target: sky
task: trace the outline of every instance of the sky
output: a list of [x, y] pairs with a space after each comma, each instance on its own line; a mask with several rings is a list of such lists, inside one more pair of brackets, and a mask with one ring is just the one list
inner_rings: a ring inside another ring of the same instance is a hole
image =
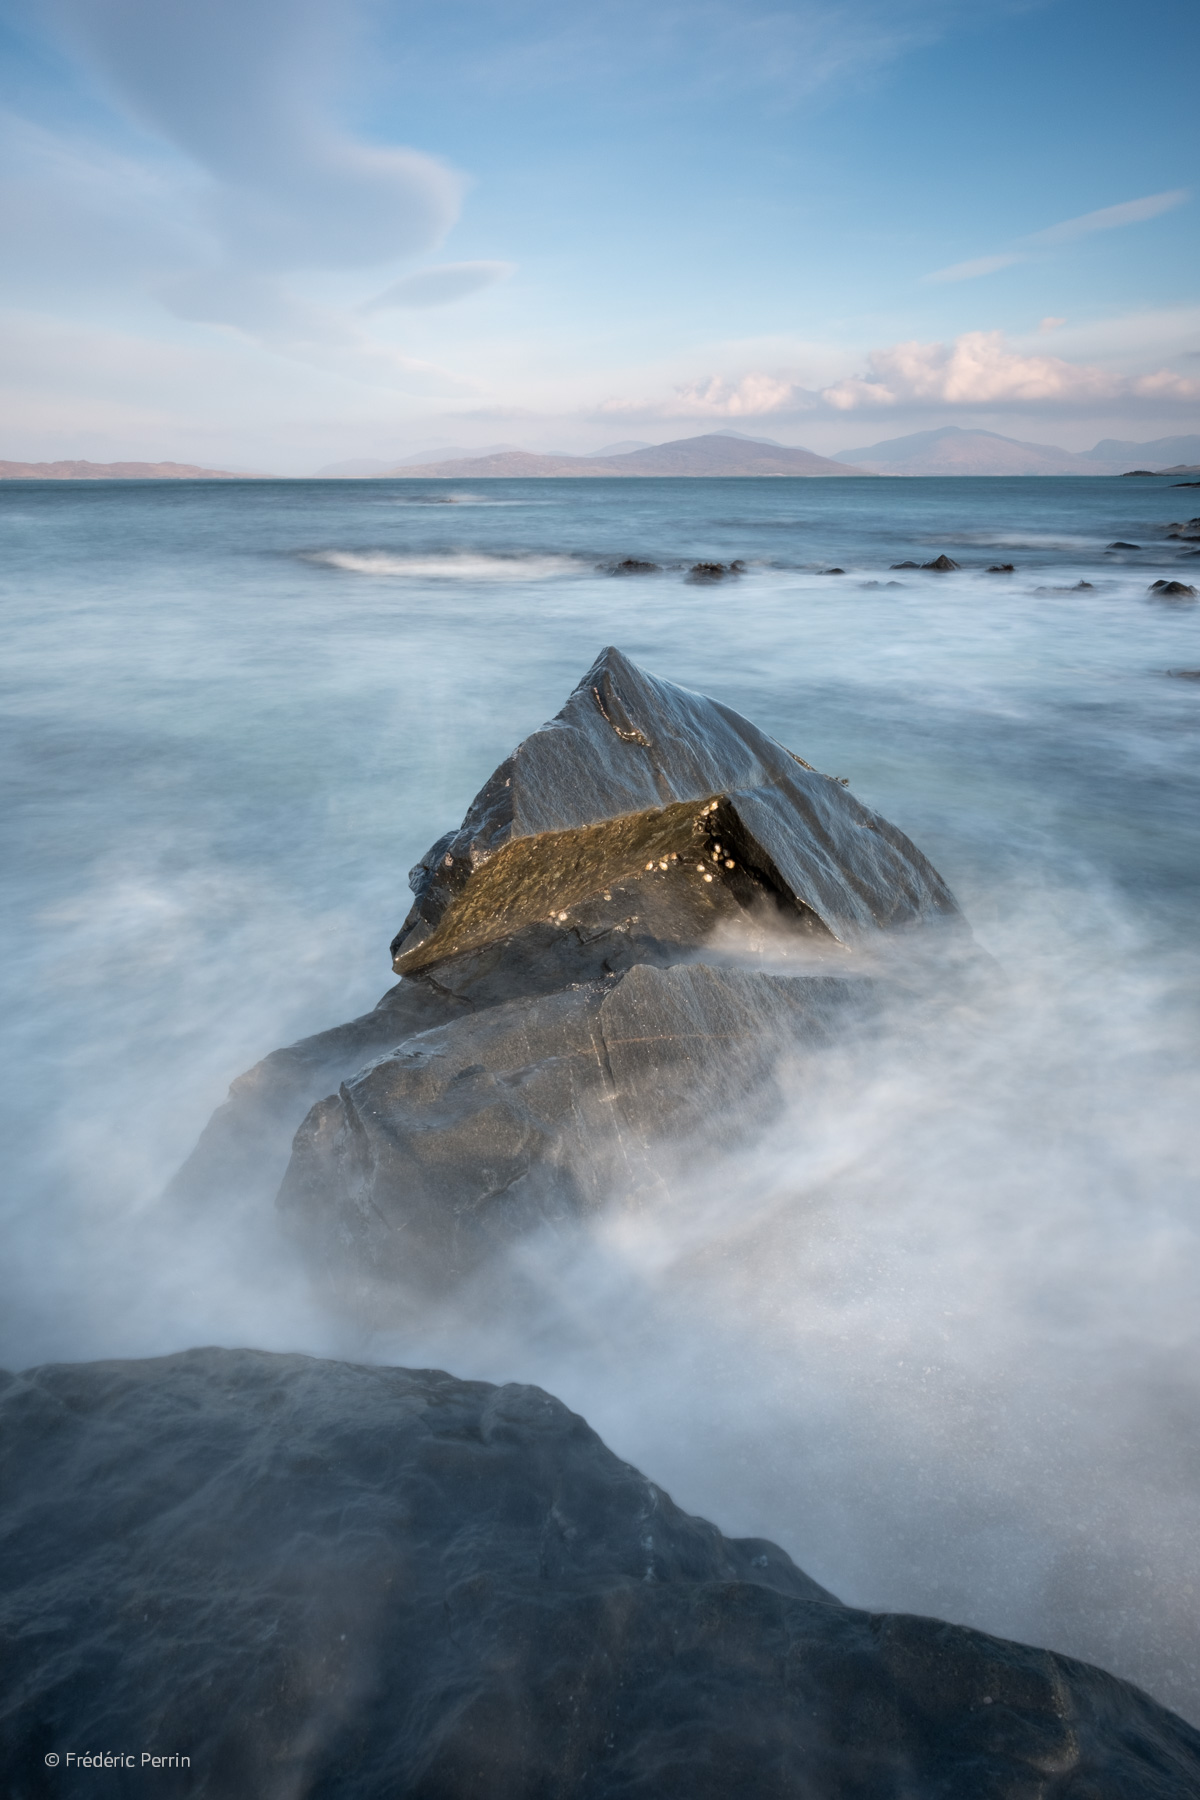
[[702, 0], [442, 1], [435, 8], [396, 0], [0, 0], [0, 458], [176, 461], [297, 475], [345, 458], [397, 458], [430, 444], [584, 451], [730, 428], [829, 453], [951, 423], [1081, 450], [1104, 436], [1139, 441], [1200, 430], [1200, 114], [1194, 98], [1200, 19], [1194, 0], [1164, 0], [1149, 17], [1113, 0]]

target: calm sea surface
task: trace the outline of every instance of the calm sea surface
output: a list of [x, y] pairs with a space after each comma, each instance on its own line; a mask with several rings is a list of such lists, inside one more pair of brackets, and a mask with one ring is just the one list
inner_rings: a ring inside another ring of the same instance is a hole
[[[687, 1506], [733, 1530], [777, 1537], [815, 1576], [856, 1603], [939, 1613], [1098, 1659], [1200, 1715], [1200, 1431], [1195, 928], [1200, 863], [1200, 683], [1167, 672], [1200, 669], [1200, 604], [1151, 597], [1156, 578], [1200, 583], [1200, 561], [1165, 528], [1200, 512], [1200, 493], [1156, 480], [0, 483], [3, 720], [4, 1360], [152, 1354], [206, 1340], [443, 1363], [462, 1375], [535, 1380], [555, 1389]], [[552, 713], [608, 642], [659, 674], [728, 701], [903, 827], [947, 876], [999, 971], [989, 999], [850, 1061], [750, 1158], [720, 1170], [690, 1215], [597, 1240], [556, 1272], [544, 1317], [498, 1337], [455, 1319], [382, 1344], [322, 1315], [261, 1224], [229, 1217], [164, 1229], [155, 1198], [233, 1076], [274, 1046], [364, 1011], [390, 983], [387, 945], [408, 906], [407, 871], [517, 741]], [[737, 559], [741, 577], [698, 584], [691, 563]], [[945, 553], [963, 566], [952, 574], [891, 567]], [[661, 565], [633, 577], [610, 572], [626, 556]]]

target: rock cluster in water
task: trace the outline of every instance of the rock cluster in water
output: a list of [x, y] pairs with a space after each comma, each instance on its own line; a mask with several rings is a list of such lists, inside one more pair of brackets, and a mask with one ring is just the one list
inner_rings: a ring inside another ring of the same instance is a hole
[[[153, 1770], [154, 1793], [220, 1800], [730, 1800], [1183, 1800], [1200, 1792], [1200, 1735], [1130, 1686], [1081, 1663], [931, 1620], [845, 1608], [768, 1542], [726, 1539], [608, 1451], [584, 1422], [541, 1390], [247, 1351], [198, 1350], [157, 1360], [47, 1368], [0, 1380], [0, 1636], [7, 1676], [0, 1716], [0, 1791], [14, 1800], [145, 1793], [142, 1766], [67, 1764], [97, 1752], [186, 1758]], [[618, 1186], [645, 1195], [662, 1145], [724, 1143], [771, 1107], [780, 1052], [820, 1046], [864, 1017], [872, 992], [846, 952], [963, 928], [947, 886], [903, 834], [730, 709], [646, 674], [608, 649], [554, 719], [522, 743], [411, 875], [415, 901], [391, 948], [399, 981], [369, 1015], [275, 1053], [238, 1081], [173, 1186], [177, 1203], [272, 1196], [317, 1267], [340, 1265], [434, 1297], [528, 1232], [579, 1220]], [[771, 974], [715, 953], [718, 939], [748, 922], [816, 959], [817, 973]]]
[[[1200, 1789], [1200, 1734], [1130, 1686], [1080, 1662], [929, 1619], [845, 1608], [767, 1541], [726, 1538], [609, 1452], [581, 1418], [537, 1388], [455, 1380], [449, 1375], [211, 1348], [155, 1360], [37, 1368], [0, 1386], [3, 1513], [0, 1620], [6, 1665], [0, 1767], [5, 1800], [199, 1796], [220, 1800], [733, 1800], [1191, 1800]], [[188, 1767], [78, 1769], [64, 1755], [147, 1751], [187, 1757]]]

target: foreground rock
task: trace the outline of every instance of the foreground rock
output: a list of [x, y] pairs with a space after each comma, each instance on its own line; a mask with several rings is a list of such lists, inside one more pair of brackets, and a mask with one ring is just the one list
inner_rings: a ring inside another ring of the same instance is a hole
[[[1134, 1688], [1086, 1664], [927, 1619], [844, 1608], [769, 1542], [727, 1539], [610, 1453], [584, 1422], [539, 1389], [245, 1351], [200, 1350], [153, 1361], [51, 1367], [0, 1380], [3, 1705], [0, 1714], [0, 1775], [6, 1800], [156, 1794], [218, 1800], [667, 1800], [1193, 1800], [1200, 1787], [1200, 1735]], [[186, 1768], [79, 1770], [65, 1756], [110, 1751], [186, 1756]]]
[[[472, 1269], [484, 1254], [532, 1226], [581, 1217], [598, 1204], [611, 1178], [636, 1191], [667, 1136], [687, 1134], [694, 1147], [718, 1124], [725, 1138], [758, 1115], [779, 1053], [823, 1042], [834, 1019], [854, 1017], [864, 997], [853, 953], [900, 929], [962, 925], [947, 885], [905, 835], [730, 708], [649, 675], [612, 648], [604, 652], [555, 718], [525, 740], [479, 792], [461, 826], [434, 844], [409, 877], [416, 901], [390, 949], [401, 982], [365, 1017], [274, 1054], [238, 1081], [174, 1185], [176, 1196], [195, 1199], [222, 1192], [266, 1198], [283, 1179], [293, 1133], [302, 1125], [279, 1197], [285, 1214], [324, 1269], [344, 1263], [385, 1279], [407, 1276], [427, 1286]], [[751, 924], [836, 965], [839, 977], [805, 981], [697, 967], [721, 932]]]
[[866, 999], [862, 987], [849, 981], [816, 977], [793, 979], [695, 964], [663, 969], [641, 964], [618, 976], [492, 1007], [473, 1020], [423, 1032], [342, 1085], [338, 1093], [314, 1107], [298, 1132], [278, 1203], [327, 1272], [356, 1268], [425, 1293], [472, 1273], [493, 1254], [537, 1227], [577, 1221], [597, 1211], [615, 1189], [629, 1202], [660, 1187], [662, 1158], [685, 1143], [692, 1157], [749, 1130], [771, 1102], [775, 1062], [791, 1045], [820, 1045]]

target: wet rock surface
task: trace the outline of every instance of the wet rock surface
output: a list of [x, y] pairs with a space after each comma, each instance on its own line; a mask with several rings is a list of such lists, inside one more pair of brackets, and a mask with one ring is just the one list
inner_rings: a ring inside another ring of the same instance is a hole
[[[782, 1010], [778, 982], [746, 978], [738, 993], [743, 1025], [727, 1038], [716, 1028], [733, 976], [626, 982], [631, 973], [696, 963], [723, 931], [752, 923], [842, 963], [854, 987], [850, 949], [902, 927], [963, 925], [942, 878], [901, 832], [730, 708], [646, 673], [612, 648], [595, 662], [556, 718], [526, 739], [480, 791], [460, 828], [435, 843], [409, 877], [417, 899], [391, 947], [400, 982], [364, 1017], [273, 1054], [237, 1081], [172, 1186], [174, 1197], [192, 1204], [218, 1193], [269, 1203], [284, 1176], [293, 1135], [304, 1121], [280, 1200], [291, 1224], [312, 1245], [367, 1257], [372, 1272], [398, 1268], [385, 1231], [405, 1233], [403, 1188], [414, 1211], [412, 1266], [432, 1275], [430, 1245], [494, 1242], [502, 1221], [554, 1220], [590, 1206], [600, 1167], [640, 1168], [651, 1139], [686, 1111], [676, 1102], [691, 1080], [712, 1097], [712, 1057], [726, 1061], [725, 1112], [751, 1104], [765, 1061], [745, 1048], [756, 1033], [777, 1052], [790, 1020], [793, 1044], [817, 1042], [834, 1003], [801, 982]], [[597, 1063], [588, 1020], [627, 1005], [637, 986], [645, 1043], [657, 1046], [633, 1095]], [[453, 1093], [422, 1087], [435, 1111], [453, 1103], [453, 1126], [439, 1133], [414, 1117], [415, 1089], [398, 1075], [437, 1049], [431, 1068], [485, 1072]], [[471, 1214], [448, 1233], [433, 1230], [427, 1177], [413, 1172], [437, 1142], [442, 1186]], [[695, 994], [724, 995], [711, 1028], [680, 1036], [676, 1000], [689, 982]], [[573, 1049], [537, 1055], [521, 1047], [525, 1024], [536, 1036], [551, 1011], [583, 1035]], [[590, 1129], [607, 1146], [592, 1171], [580, 1174]], [[519, 1027], [510, 1013], [493, 1026], [485, 1012], [526, 1002]], [[594, 984], [617, 982], [624, 997], [603, 996]], [[542, 1010], [527, 1003], [555, 995], [573, 996]], [[521, 1135], [514, 1122], [523, 1105], [532, 1107]], [[862, 985], [841, 1012], [853, 1016]], [[488, 1082], [504, 1089], [482, 1104]], [[567, 1115], [578, 1102], [588, 1125]], [[550, 1080], [550, 1064], [572, 1077]]]
[[[48, 1367], [0, 1380], [4, 1697], [0, 1718], [0, 1781], [7, 1800], [153, 1794], [242, 1800], [670, 1800], [1191, 1800], [1200, 1789], [1200, 1734], [1131, 1686], [1080, 1662], [933, 1620], [846, 1608], [764, 1540], [728, 1539], [609, 1452], [583, 1420], [537, 1388], [460, 1381], [440, 1372], [368, 1367], [238, 1350], [198, 1350], [151, 1361]], [[153, 1771], [72, 1769], [64, 1753], [145, 1748], [187, 1756], [190, 1766]]]
[[391, 947], [397, 972], [406, 973], [503, 936], [532, 919], [558, 919], [573, 906], [667, 858], [682, 863], [711, 860], [717, 879], [741, 869], [837, 940], [888, 926], [956, 914], [953, 898], [937, 873], [905, 836], [730, 708], [641, 671], [617, 650], [607, 649], [594, 664], [556, 717], [524, 741], [481, 790], [460, 827], [432, 846], [410, 877], [417, 900]]
[[328, 1271], [341, 1262], [427, 1293], [474, 1272], [489, 1257], [534, 1228], [569, 1223], [597, 1212], [613, 1191], [630, 1205], [660, 1189], [665, 1168], [717, 1145], [727, 1149], [764, 1117], [774, 1097], [773, 1070], [790, 1047], [820, 1045], [866, 1003], [864, 984], [827, 977], [791, 978], [697, 964], [659, 968], [639, 963], [624, 973], [540, 997], [507, 1002], [413, 1038], [312, 1109], [298, 1133], [278, 1204]]

